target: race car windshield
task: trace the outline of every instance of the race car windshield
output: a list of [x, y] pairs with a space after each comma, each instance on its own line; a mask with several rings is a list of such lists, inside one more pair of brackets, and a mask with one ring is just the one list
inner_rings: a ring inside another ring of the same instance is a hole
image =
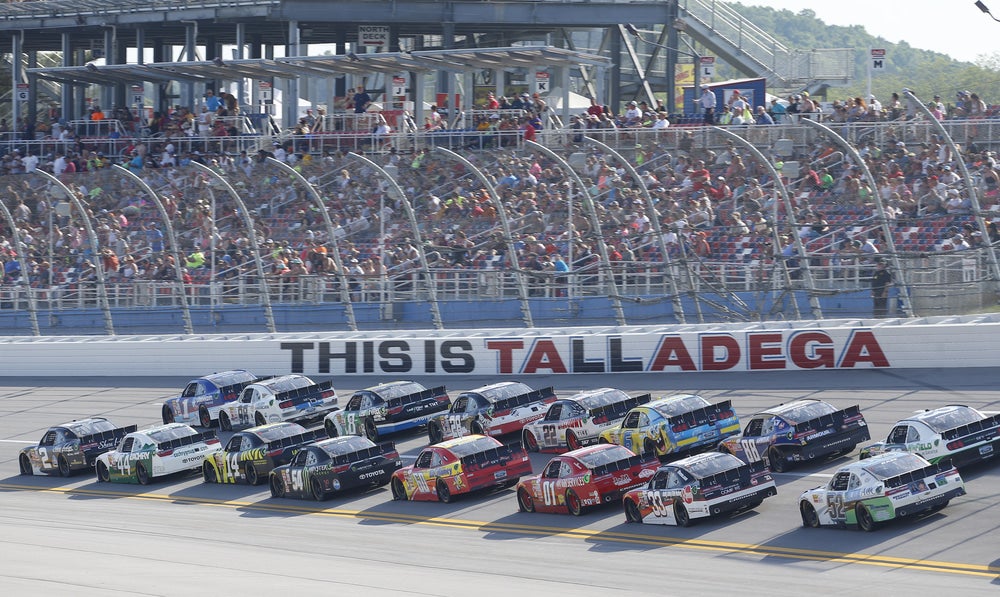
[[190, 428], [183, 426], [179, 426], [152, 431], [148, 432], [149, 437], [158, 444], [195, 435], [197, 432]]
[[481, 389], [476, 391], [492, 403], [528, 393], [532, 391], [530, 387], [522, 383], [513, 383]]
[[922, 418], [922, 419], [934, 432], [939, 433], [975, 422], [983, 419], [977, 412], [970, 408], [966, 407], [956, 407]]
[[578, 457], [579, 460], [591, 469], [607, 464], [627, 459], [634, 456], [629, 450], [620, 446], [615, 446], [608, 449], [592, 452]]
[[265, 442], [270, 442], [295, 435], [302, 434], [305, 430], [298, 425], [294, 424], [284, 424], [271, 427], [257, 432], [257, 435]]
[[882, 461], [865, 467], [866, 470], [878, 479], [882, 480], [897, 476], [915, 470], [924, 468], [927, 464], [923, 459], [915, 454], [909, 453], [900, 453], [897, 458]]
[[374, 444], [366, 438], [358, 436], [352, 436], [340, 441], [318, 444], [319, 447], [332, 457], [348, 454], [371, 448]]
[[736, 468], [743, 465], [742, 461], [730, 454], [718, 454], [711, 458], [707, 458], [694, 461], [685, 465], [686, 469], [697, 478], [703, 478]]
[[427, 389], [420, 384], [415, 382], [409, 382], [393, 385], [379, 386], [371, 390], [378, 395], [384, 400], [388, 401], [396, 398], [418, 393]]
[[483, 436], [473, 441], [464, 442], [453, 446], [449, 449], [456, 457], [461, 458], [474, 454], [497, 448], [497, 441]]
[[112, 430], [116, 427], [109, 421], [101, 419], [91, 419], [89, 420], [79, 421], [62, 425], [66, 428], [73, 432], [76, 436], [80, 437], [99, 433]]
[[663, 416], [668, 418], [686, 413], [703, 408], [709, 405], [708, 401], [701, 397], [696, 395], [689, 395], [674, 398], [665, 403], [655, 405], [653, 408]]
[[781, 409], [777, 412], [790, 423], [795, 424], [812, 420], [837, 411], [835, 407], [825, 402], [816, 401], [804, 403], [787, 409]]
[[609, 389], [608, 390], [586, 396], [579, 400], [579, 404], [588, 410], [593, 410], [597, 408], [620, 402], [627, 400], [630, 397], [621, 390]]

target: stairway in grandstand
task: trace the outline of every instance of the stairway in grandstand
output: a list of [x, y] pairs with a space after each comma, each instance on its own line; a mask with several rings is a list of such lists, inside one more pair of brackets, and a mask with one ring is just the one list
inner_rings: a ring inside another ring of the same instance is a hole
[[846, 83], [852, 79], [854, 68], [852, 48], [800, 50], [790, 49], [762, 29], [743, 17], [738, 11], [727, 4], [711, 0], [682, 0], [679, 4], [679, 20], [673, 25], [691, 36], [723, 60], [749, 76], [766, 77], [768, 87], [775, 89], [813, 88]]

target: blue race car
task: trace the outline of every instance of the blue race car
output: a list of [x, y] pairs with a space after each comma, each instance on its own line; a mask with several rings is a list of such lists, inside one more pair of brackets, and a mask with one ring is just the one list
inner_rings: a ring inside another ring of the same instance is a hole
[[251, 383], [263, 379], [246, 370], [230, 370], [216, 373], [192, 380], [188, 383], [180, 396], [165, 400], [162, 409], [162, 419], [164, 424], [175, 422], [198, 425], [207, 428], [217, 425], [219, 410], [221, 406], [238, 398], [243, 388]]
[[604, 431], [600, 437], [600, 442], [621, 445], [639, 454], [655, 453], [659, 457], [687, 455], [709, 448], [714, 448], [720, 440], [739, 433], [740, 424], [729, 400], [713, 405], [701, 396], [690, 394], [679, 394], [658, 399], [632, 409], [617, 427]]

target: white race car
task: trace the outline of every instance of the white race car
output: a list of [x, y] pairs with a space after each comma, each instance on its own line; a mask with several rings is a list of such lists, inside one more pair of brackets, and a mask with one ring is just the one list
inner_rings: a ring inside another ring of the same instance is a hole
[[633, 398], [621, 390], [610, 388], [602, 388], [594, 390], [584, 391], [569, 397], [557, 400], [550, 405], [544, 417], [525, 425], [522, 434], [523, 444], [528, 451], [561, 452], [578, 449], [586, 445], [597, 443], [602, 432], [618, 425], [628, 412], [634, 407], [648, 403], [651, 399], [650, 393]]
[[270, 423], [287, 422], [301, 422], [311, 420], [320, 420], [329, 413], [338, 410], [338, 399], [331, 382], [315, 383], [307, 376], [293, 374], [268, 379], [249, 384], [243, 389], [239, 399], [234, 402], [227, 403], [220, 408], [218, 418], [221, 429], [228, 431], [236, 427], [258, 426]]
[[199, 471], [205, 458], [223, 449], [215, 431], [199, 432], [186, 424], [170, 423], [127, 434], [115, 450], [100, 455], [96, 462], [97, 481], [148, 484], [155, 477], [186, 471]]
[[885, 441], [861, 448], [860, 457], [864, 459], [889, 451], [904, 451], [916, 453], [933, 463], [949, 458], [957, 468], [992, 458], [1000, 452], [1000, 414], [988, 416], [970, 407], [961, 405], [950, 405], [932, 410], [920, 411], [905, 419], [898, 421], [893, 427]]
[[890, 452], [844, 466], [837, 471], [827, 485], [806, 491], [800, 496], [799, 505], [803, 526], [816, 527], [823, 525], [847, 526], [854, 525], [865, 531], [873, 531], [879, 523], [910, 515], [935, 512], [945, 507], [951, 499], [965, 494], [964, 483], [957, 470], [948, 462], [933, 464], [916, 454], [905, 452]]

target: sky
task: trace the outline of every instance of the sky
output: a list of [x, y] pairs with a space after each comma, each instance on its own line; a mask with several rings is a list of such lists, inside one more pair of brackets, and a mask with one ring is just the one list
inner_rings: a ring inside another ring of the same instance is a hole
[[[959, 60], [973, 62], [982, 54], [991, 54], [1000, 50], [993, 42], [1000, 34], [1000, 25], [978, 9], [973, 0], [799, 0], [735, 0], [744, 5], [765, 6], [780, 10], [784, 9], [797, 13], [804, 9], [811, 9], [825, 24], [843, 26], [862, 25], [868, 33], [895, 43], [904, 40], [912, 47], [939, 52]], [[1000, 18], [1000, 0], [982, 0], [992, 10], [992, 14]]]

